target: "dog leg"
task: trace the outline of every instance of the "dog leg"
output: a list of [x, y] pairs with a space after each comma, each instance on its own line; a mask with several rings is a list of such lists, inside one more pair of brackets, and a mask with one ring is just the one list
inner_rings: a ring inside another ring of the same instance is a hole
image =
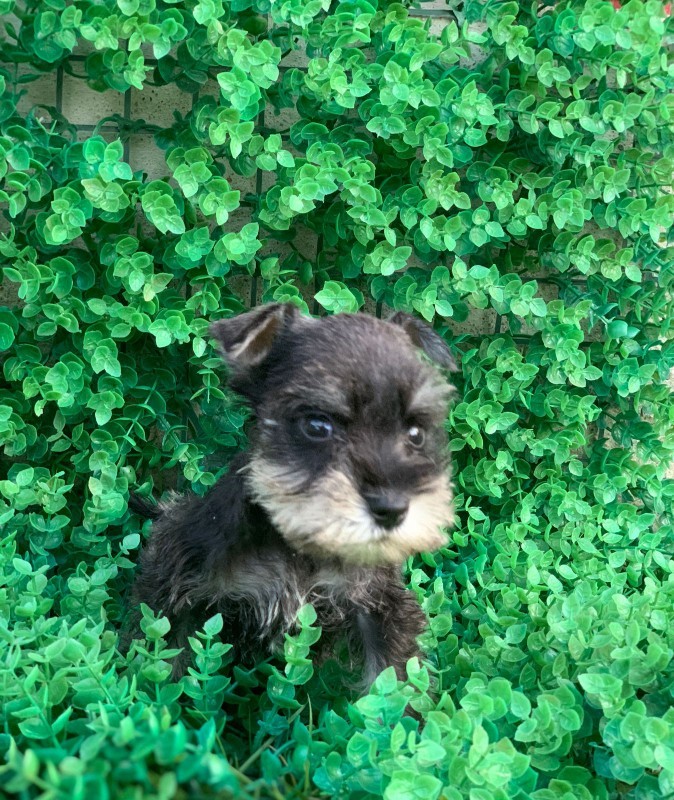
[[358, 611], [356, 619], [358, 631], [362, 642], [365, 664], [365, 677], [366, 685], [370, 685], [381, 671], [389, 666], [393, 666], [400, 681], [406, 679], [406, 664], [409, 659], [421, 654], [416, 640], [425, 627], [426, 619], [413, 594], [401, 586], [392, 585], [387, 587], [385, 595], [375, 609], [362, 609]]
[[[142, 616], [139, 607], [141, 602], [146, 603], [155, 611], [159, 611], [170, 622], [171, 627], [164, 639], [170, 649], [182, 648], [182, 652], [173, 659], [172, 679], [177, 680], [185, 674], [191, 660], [191, 651], [187, 637], [193, 635], [206, 617], [200, 614], [198, 609], [188, 606], [178, 610], [172, 607], [166, 588], [169, 582], [155, 580], [150, 559], [145, 558], [146, 572], [138, 577], [132, 591], [130, 612], [127, 617], [126, 628], [120, 643], [120, 651], [124, 654], [129, 650], [132, 640], [145, 637], [141, 627]], [[147, 644], [152, 647], [151, 641]]]

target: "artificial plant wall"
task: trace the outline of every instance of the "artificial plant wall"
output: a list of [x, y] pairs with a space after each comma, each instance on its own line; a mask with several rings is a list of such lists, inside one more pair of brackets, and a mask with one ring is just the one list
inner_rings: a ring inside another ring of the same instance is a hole
[[[552, 6], [511, 2], [449, 3], [440, 36], [398, 2], [305, 0], [0, 2], [4, 31], [0, 72], [0, 176], [2, 300], [0, 311], [0, 527], [1, 792], [26, 798], [317, 797], [325, 796], [446, 799], [659, 798], [674, 794], [672, 483], [665, 478], [674, 414], [666, 379], [671, 367], [673, 173], [671, 19], [659, 1], [562, 0]], [[126, 509], [129, 488], [205, 490], [245, 440], [246, 412], [227, 390], [207, 333], [209, 321], [267, 300], [289, 300], [312, 312], [410, 310], [435, 325], [462, 356], [461, 396], [447, 421], [455, 463], [459, 523], [447, 548], [407, 564], [407, 577], [429, 616], [426, 664], [412, 664], [405, 685], [386, 672], [363, 700], [343, 689], [343, 663], [312, 667], [311, 646], [321, 634], [308, 607], [282, 659], [247, 670], [231, 662], [216, 616], [194, 640], [196, 671], [179, 685], [170, 683], [165, 619], [145, 615], [146, 641], [124, 658], [114, 649], [142, 530]], [[103, 92], [124, 93], [123, 113], [75, 127], [62, 113], [64, 77]], [[180, 112], [169, 127], [131, 115], [131, 92], [172, 85]], [[151, 134], [165, 158], [158, 177], [130, 165], [129, 149], [138, 133]], [[46, 75], [55, 82], [55, 103], [34, 108], [30, 87]], [[401, 716], [408, 700], [422, 720]]]

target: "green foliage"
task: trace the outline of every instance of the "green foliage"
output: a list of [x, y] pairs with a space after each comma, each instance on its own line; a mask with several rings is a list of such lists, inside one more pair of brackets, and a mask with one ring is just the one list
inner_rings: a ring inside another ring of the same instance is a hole
[[[631, 0], [618, 9], [608, 0], [562, 0], [553, 6], [468, 0], [437, 37], [402, 4], [371, 0], [171, 0], [0, 1], [5, 33], [0, 70], [0, 260], [4, 278], [0, 311], [0, 697], [0, 794], [25, 798], [372, 797], [411, 799], [653, 800], [674, 795], [674, 546], [671, 481], [664, 474], [674, 441], [672, 400], [665, 382], [672, 366], [673, 72], [666, 53], [674, 29], [659, 0]], [[404, 684], [385, 670], [364, 698], [349, 689], [342, 654], [321, 662], [313, 610], [305, 607], [280, 659], [249, 668], [233, 663], [216, 615], [191, 639], [195, 665], [181, 684], [171, 683], [167, 621], [144, 608], [143, 639], [124, 658], [116, 651], [127, 591], [144, 531], [126, 509], [129, 488], [206, 490], [245, 441], [247, 413], [227, 390], [207, 332], [209, 320], [243, 311], [251, 299], [292, 301], [307, 311], [406, 310], [425, 318], [463, 354], [459, 395], [447, 422], [456, 469], [458, 523], [448, 547], [407, 564], [408, 579], [428, 615], [427, 663], [410, 662]], [[193, 97], [193, 108], [165, 128], [112, 117], [120, 135], [78, 130], [54, 106], [29, 108], [31, 80], [59, 74], [112, 94], [163, 85]], [[124, 146], [145, 128], [165, 155], [165, 172], [153, 180], [127, 163]], [[318, 238], [316, 256], [306, 253], [307, 232]]]

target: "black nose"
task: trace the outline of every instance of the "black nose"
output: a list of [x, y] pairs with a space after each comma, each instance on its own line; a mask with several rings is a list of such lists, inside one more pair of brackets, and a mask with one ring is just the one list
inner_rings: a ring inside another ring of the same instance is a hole
[[400, 523], [407, 512], [409, 504], [406, 498], [396, 493], [388, 492], [371, 492], [363, 495], [372, 516], [379, 525], [387, 529], [391, 529]]

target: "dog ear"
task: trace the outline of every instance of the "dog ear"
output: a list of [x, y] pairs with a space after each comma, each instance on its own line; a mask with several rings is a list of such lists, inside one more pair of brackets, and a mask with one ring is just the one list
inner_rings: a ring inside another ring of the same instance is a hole
[[299, 313], [297, 307], [289, 303], [272, 303], [261, 306], [232, 318], [218, 320], [210, 326], [210, 333], [217, 341], [225, 361], [231, 366], [244, 370], [260, 364], [268, 355], [276, 338], [281, 332]]
[[396, 312], [389, 320], [389, 322], [401, 326], [408, 335], [414, 345], [422, 350], [431, 360], [444, 369], [451, 371], [458, 371], [458, 366], [449, 348], [445, 342], [430, 326], [413, 316], [403, 312]]

